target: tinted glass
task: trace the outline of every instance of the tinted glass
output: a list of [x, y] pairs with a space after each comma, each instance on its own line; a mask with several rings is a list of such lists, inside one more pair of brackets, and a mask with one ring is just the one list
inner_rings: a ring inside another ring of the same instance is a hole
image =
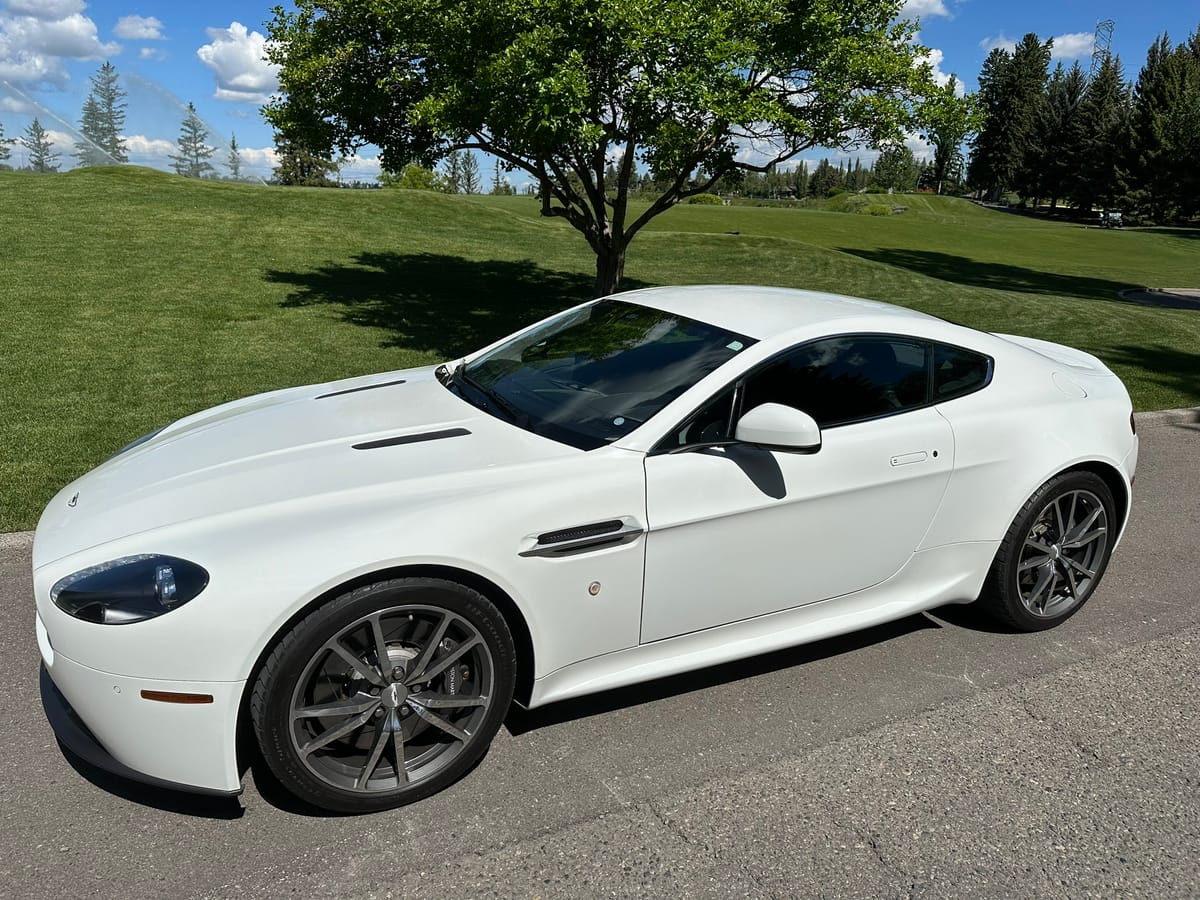
[[469, 363], [462, 394], [469, 401], [475, 387], [492, 394], [517, 425], [586, 450], [607, 444], [632, 431], [705, 376], [754, 343], [753, 339], [678, 315], [622, 301], [606, 300], [559, 317], [533, 332], [517, 337]]
[[744, 413], [763, 403], [772, 402], [792, 406], [807, 412], [823, 427], [881, 416], [928, 404], [927, 345], [923, 342], [899, 338], [847, 336], [825, 339], [804, 346], [749, 378], [741, 408]]
[[988, 357], [964, 349], [943, 345], [934, 345], [934, 401], [945, 401], [978, 390], [986, 384], [990, 375], [991, 362]]

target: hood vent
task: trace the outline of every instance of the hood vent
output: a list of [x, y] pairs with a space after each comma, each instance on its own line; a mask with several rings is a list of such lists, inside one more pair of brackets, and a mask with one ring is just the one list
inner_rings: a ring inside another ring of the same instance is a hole
[[443, 439], [469, 435], [470, 431], [464, 428], [452, 428], [443, 430], [421, 433], [404, 435], [361, 443], [353, 445], [353, 449], [360, 450], [367, 450]]
[[400, 379], [392, 381], [379, 383], [337, 391], [317, 396], [317, 400], [385, 387], [403, 384], [405, 383], [405, 379]]

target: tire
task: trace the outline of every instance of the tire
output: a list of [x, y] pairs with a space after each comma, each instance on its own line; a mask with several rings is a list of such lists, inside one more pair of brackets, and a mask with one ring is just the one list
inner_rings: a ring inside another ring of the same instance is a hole
[[1103, 480], [1091, 472], [1075, 471], [1061, 474], [1045, 483], [1029, 498], [1015, 518], [997, 552], [979, 601], [982, 608], [1001, 622], [1019, 631], [1039, 631], [1054, 627], [1076, 614], [1096, 589], [1106, 569], [1116, 535], [1115, 506], [1111, 492]]
[[339, 813], [362, 813], [394, 808], [426, 797], [456, 782], [482, 758], [508, 711], [516, 678], [513, 639], [501, 614], [482, 594], [453, 582], [431, 578], [402, 578], [369, 585], [345, 594], [320, 607], [295, 624], [267, 658], [253, 687], [250, 716], [266, 764], [285, 789], [315, 807]]

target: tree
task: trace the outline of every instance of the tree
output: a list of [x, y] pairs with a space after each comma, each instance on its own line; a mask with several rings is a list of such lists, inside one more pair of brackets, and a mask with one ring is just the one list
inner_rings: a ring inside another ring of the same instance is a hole
[[1086, 77], [1077, 61], [1069, 70], [1064, 70], [1060, 62], [1056, 67], [1048, 84], [1046, 100], [1041, 106], [1031, 149], [1026, 158], [1037, 172], [1039, 196], [1049, 199], [1051, 209], [1055, 208], [1058, 200], [1066, 196], [1079, 165], [1082, 150], [1079, 111], [1086, 85]]
[[226, 165], [229, 171], [230, 179], [234, 181], [241, 181], [241, 158], [238, 145], [236, 138], [236, 134], [231, 134], [231, 137]]
[[923, 139], [934, 148], [932, 187], [940, 195], [948, 178], [956, 178], [962, 167], [962, 146], [967, 137], [978, 130], [981, 118], [978, 108], [975, 95], [957, 96], [958, 82], [952, 74], [948, 81], [921, 105], [918, 116]]
[[440, 190], [447, 193], [461, 193], [463, 178], [461, 153], [452, 150], [446, 157], [439, 175]]
[[1116, 206], [1124, 197], [1127, 188], [1120, 171], [1129, 141], [1130, 92], [1124, 80], [1119, 58], [1106, 54], [1094, 78], [1087, 85], [1078, 115], [1080, 139], [1080, 150], [1071, 195], [1076, 206], [1086, 213], [1097, 207]]
[[7, 162], [10, 158], [11, 154], [10, 146], [15, 142], [13, 139], [4, 139], [4, 133], [3, 124], [0, 122], [0, 168], [7, 168]]
[[918, 172], [918, 167], [911, 149], [903, 144], [886, 148], [876, 162], [873, 171], [873, 180], [876, 185], [900, 192], [912, 192], [916, 187]]
[[998, 199], [1006, 190], [1015, 189], [1024, 197], [1033, 196], [1036, 183], [1032, 166], [1026, 163], [1026, 154], [1029, 150], [1044, 97], [1052, 41], [1042, 42], [1034, 33], [1028, 33], [1015, 47], [1011, 55], [1003, 49], [994, 49], [985, 60], [979, 79], [980, 84], [979, 99], [982, 120], [979, 131], [972, 143], [972, 157], [968, 172], [969, 181], [993, 199]]
[[514, 188], [502, 174], [502, 166], [498, 158], [494, 165], [494, 169], [490, 193], [493, 195], [511, 195], [515, 194]]
[[312, 152], [307, 146], [281, 137], [277, 134], [276, 141], [277, 164], [273, 170], [276, 182], [288, 186], [333, 187], [337, 184], [329, 176], [337, 173], [339, 168], [333, 160]]
[[835, 190], [842, 186], [836, 169], [834, 169], [827, 159], [822, 159], [811, 176], [808, 183], [808, 190], [811, 195], [819, 198], [831, 196]]
[[468, 151], [463, 151], [461, 162], [461, 182], [463, 194], [479, 194], [481, 190], [481, 184], [478, 160], [474, 154]]
[[128, 161], [127, 148], [121, 134], [124, 128], [127, 104], [123, 101], [127, 95], [120, 87], [116, 68], [106, 61], [90, 78], [91, 88], [81, 114], [81, 134], [87, 141], [79, 146], [76, 155], [83, 166], [124, 163]]
[[377, 178], [384, 187], [417, 190], [425, 190], [432, 191], [439, 190], [437, 175], [431, 170], [415, 163], [409, 163], [403, 167], [399, 173], [383, 172]]
[[[275, 128], [323, 149], [336, 145], [348, 153], [367, 142], [379, 146], [386, 167], [416, 158], [429, 163], [454, 151], [483, 150], [539, 183], [543, 215], [562, 217], [582, 234], [596, 255], [596, 294], [612, 292], [620, 285], [628, 245], [650, 220], [686, 197], [704, 192], [732, 170], [764, 172], [814, 146], [841, 146], [894, 139], [912, 124], [912, 101], [932, 83], [911, 23], [896, 20], [904, 0], [820, 0], [782, 4], [774, 0], [544, 0], [536, 4], [515, 0], [425, 2], [421, 0], [297, 0], [295, 12], [276, 7], [266, 55], [280, 67], [281, 97], [267, 105], [266, 116]], [[646, 208], [631, 212], [628, 203], [639, 165], [647, 168], [659, 185]], [[607, 160], [615, 149], [622, 159], [614, 181], [606, 177]]]
[[52, 151], [52, 144], [44, 127], [40, 123], [36, 116], [26, 132], [21, 142], [29, 154], [29, 168], [36, 173], [52, 173], [58, 171], [59, 154]]
[[176, 173], [185, 177], [198, 178], [209, 177], [215, 174], [215, 169], [209, 161], [217, 149], [207, 144], [208, 130], [198, 115], [193, 104], [189, 102], [186, 116], [181, 126], [180, 136], [176, 142], [180, 153], [169, 155]]

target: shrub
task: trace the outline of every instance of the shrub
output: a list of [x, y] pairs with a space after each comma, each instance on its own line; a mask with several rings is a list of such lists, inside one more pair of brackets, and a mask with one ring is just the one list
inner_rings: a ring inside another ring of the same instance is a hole
[[873, 216], [889, 216], [893, 214], [892, 207], [880, 204], [875, 204], [864, 207], [861, 211], [862, 213]]
[[688, 198], [687, 203], [691, 205], [724, 205], [724, 201], [718, 196], [713, 194], [703, 193]]

